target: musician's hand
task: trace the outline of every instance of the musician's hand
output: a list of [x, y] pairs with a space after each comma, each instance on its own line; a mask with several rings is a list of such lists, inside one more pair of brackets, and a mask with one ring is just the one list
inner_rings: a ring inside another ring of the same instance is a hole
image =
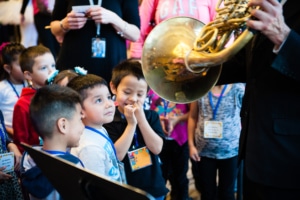
[[275, 46], [279, 47], [282, 43], [287, 37], [290, 31], [290, 28], [285, 24], [283, 15], [282, 6], [277, 0], [251, 0], [248, 5], [248, 6], [252, 6], [260, 8], [258, 9], [253, 9], [251, 15], [257, 19], [253, 20], [251, 19], [247, 21], [247, 25], [248, 27], [259, 31], [268, 37], [275, 45]]

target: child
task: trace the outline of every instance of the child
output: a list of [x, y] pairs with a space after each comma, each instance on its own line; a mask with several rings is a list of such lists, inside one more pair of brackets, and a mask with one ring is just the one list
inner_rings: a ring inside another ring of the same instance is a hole
[[20, 144], [22, 142], [32, 145], [36, 145], [40, 144], [39, 138], [30, 121], [29, 114], [29, 106], [31, 98], [35, 94], [36, 90], [40, 88], [45, 85], [45, 82], [48, 76], [52, 71], [56, 70], [54, 58], [49, 49], [41, 45], [37, 46], [30, 47], [23, 51], [20, 56], [20, 62], [21, 68], [24, 74], [25, 79], [32, 83], [29, 87], [23, 88], [21, 95], [14, 108], [13, 117], [14, 143], [18, 146], [21, 153], [24, 151]]
[[187, 175], [188, 170], [189, 158], [189, 152], [187, 138], [188, 138], [187, 127], [187, 121], [189, 113], [189, 104], [179, 104], [168, 101], [160, 97], [151, 90], [148, 92], [148, 96], [151, 97], [151, 105], [150, 109], [155, 111], [159, 114], [161, 122], [162, 127], [166, 138], [162, 151], [159, 155], [162, 161], [162, 172], [166, 182], [169, 180], [171, 186], [171, 190], [170, 195], [172, 200], [177, 199], [189, 200], [189, 183]]
[[98, 174], [106, 177], [111, 180], [120, 182], [121, 183], [126, 181], [122, 179], [122, 174], [124, 174], [119, 167], [115, 148], [113, 143], [109, 137], [103, 125], [103, 124], [112, 122], [115, 111], [115, 107], [110, 94], [106, 81], [100, 77], [92, 74], [88, 74], [85, 76], [79, 76], [72, 79], [68, 84], [69, 87], [77, 91], [81, 95], [82, 99], [83, 113], [85, 117], [83, 121], [85, 125], [85, 129], [80, 141], [79, 146], [71, 149], [71, 153], [82, 160], [86, 168]]
[[[219, 199], [234, 200], [234, 188], [238, 170], [238, 156], [239, 140], [241, 128], [240, 111], [244, 94], [244, 85], [240, 83], [236, 84], [222, 85], [213, 87], [208, 94], [197, 101], [191, 103], [190, 114], [188, 120], [188, 139], [190, 158], [195, 161], [196, 166], [194, 166], [199, 174], [198, 173], [199, 180], [196, 180], [199, 184], [201, 195], [201, 199]], [[218, 171], [219, 181], [217, 185], [216, 181]]]
[[0, 108], [4, 116], [6, 130], [10, 138], [14, 137], [13, 136], [13, 132], [12, 123], [14, 104], [15, 105], [20, 96], [22, 88], [24, 88], [26, 84], [24, 81], [24, 76], [19, 64], [19, 57], [22, 51], [25, 49], [24, 46], [18, 43], [6, 43], [0, 46], [0, 52], [0, 92], [1, 90], [0, 97]]
[[[157, 199], [164, 199], [168, 192], [162, 174], [158, 155], [162, 150], [164, 134], [161, 127], [159, 116], [155, 111], [149, 110], [143, 110], [143, 105], [147, 95], [148, 86], [143, 75], [140, 62], [132, 60], [126, 60], [115, 67], [112, 72], [112, 79], [110, 85], [111, 91], [116, 97], [116, 104], [118, 105], [113, 122], [105, 125], [108, 132], [114, 143], [120, 159], [124, 162], [126, 175], [128, 184], [141, 189], [149, 193]], [[136, 124], [135, 129], [128, 134], [128, 130], [127, 119], [129, 124], [131, 120], [136, 120]], [[128, 119], [128, 115], [131, 116], [130, 113], [133, 113], [133, 119]]]
[[15, 158], [14, 169], [12, 169], [8, 171], [6, 171], [8, 166], [4, 166], [0, 167], [0, 199], [4, 199], [23, 200], [23, 197], [21, 189], [18, 180], [17, 176], [14, 170], [18, 169], [20, 166], [20, 159], [18, 159], [22, 156], [18, 149], [16, 145], [10, 141], [6, 132], [4, 122], [3, 115], [0, 109], [0, 157], [4, 156], [6, 153], [13, 152]]
[[[78, 93], [72, 89], [54, 84], [55, 85], [45, 86], [39, 89], [33, 97], [30, 106], [30, 118], [35, 129], [39, 135], [43, 140], [43, 145], [41, 150], [46, 152], [54, 156], [58, 156], [71, 162], [79, 166], [83, 167], [81, 161], [67, 152], [67, 148], [78, 146], [80, 137], [82, 134], [84, 127], [82, 120], [83, 116], [82, 114], [81, 99]], [[22, 183], [29, 193], [31, 199], [43, 199], [47, 200], [60, 199], [60, 195], [54, 189], [47, 179], [36, 166], [33, 160], [29, 155], [25, 153], [23, 159], [23, 163], [22, 165], [24, 173], [22, 173]], [[39, 186], [37, 190], [35, 186]]]

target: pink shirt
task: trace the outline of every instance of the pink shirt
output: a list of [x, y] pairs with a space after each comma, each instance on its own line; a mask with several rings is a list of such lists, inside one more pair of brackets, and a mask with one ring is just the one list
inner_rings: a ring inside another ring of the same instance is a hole
[[[141, 34], [139, 39], [137, 42], [131, 43], [130, 50], [130, 57], [141, 58], [143, 45], [146, 38], [147, 30], [152, 17], [153, 15], [155, 18], [155, 23], [158, 24], [163, 21], [170, 18], [178, 16], [185, 16], [194, 18], [199, 20], [206, 24], [207, 23], [213, 20], [216, 13], [215, 10], [218, 0], [143, 0], [143, 1], [140, 7], [140, 16], [141, 24], [140, 28]], [[158, 6], [155, 8], [156, 4]]]
[[[157, 94], [152, 91], [154, 90], [150, 90], [148, 94], [151, 98], [151, 102], [150, 109], [156, 111], [161, 117], [161, 115], [165, 115], [168, 117], [176, 116], [180, 116], [185, 114], [190, 111], [189, 110], [188, 104], [177, 104], [172, 102], [168, 102], [168, 106], [164, 105], [162, 98], [160, 98]], [[187, 126], [187, 121], [184, 121], [177, 124], [176, 125], [170, 135], [171, 138], [173, 139], [181, 146], [186, 142], [187, 142], [188, 137]]]

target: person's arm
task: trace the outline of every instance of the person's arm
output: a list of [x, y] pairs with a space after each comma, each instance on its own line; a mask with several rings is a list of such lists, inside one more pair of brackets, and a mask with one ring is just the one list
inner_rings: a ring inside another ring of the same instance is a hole
[[29, 2], [29, 0], [23, 0], [22, 3], [20, 13], [20, 20], [21, 24], [24, 23], [25, 19], [25, 15], [24, 14], [27, 6]]
[[28, 143], [29, 139], [29, 130], [30, 132], [28, 125], [29, 115], [27, 111], [23, 109], [22, 105], [20, 105], [19, 106], [18, 101], [14, 108], [13, 117], [13, 123], [14, 135], [13, 140], [14, 142], [17, 146], [20, 152], [23, 153], [24, 151], [23, 147], [20, 144], [21, 142]]
[[248, 20], [247, 25], [248, 27], [259, 31], [267, 37], [271, 41], [274, 43], [274, 49], [278, 51], [277, 56], [271, 66], [278, 71], [286, 76], [298, 81], [300, 80], [300, 76], [299, 59], [300, 53], [298, 50], [300, 43], [300, 38], [299, 31], [297, 34], [296, 30], [292, 30], [286, 23], [283, 14], [283, 9], [281, 4], [276, 0], [270, 0], [264, 1], [254, 0], [249, 2], [249, 6], [257, 6], [261, 8], [258, 10], [253, 10], [251, 14], [252, 14], [255, 20]]
[[143, 0], [139, 8], [140, 18], [140, 25], [141, 23], [140, 30], [140, 34], [138, 39], [136, 42], [132, 42], [130, 45], [130, 57], [140, 59], [142, 55], [142, 51], [144, 42], [146, 38], [149, 33], [149, 28], [151, 19], [152, 20], [154, 20], [155, 12], [157, 8], [154, 7], [155, 1], [159, 1], [157, 0]]
[[195, 161], [200, 161], [200, 159], [197, 148], [196, 148], [194, 143], [195, 131], [198, 119], [198, 110], [199, 110], [198, 106], [198, 102], [197, 101], [190, 103], [190, 110], [188, 120], [188, 142], [190, 158], [194, 160]]
[[[163, 140], [152, 128], [146, 118], [145, 113], [143, 109], [143, 105], [142, 104], [138, 102], [140, 108], [135, 110], [135, 115], [138, 121], [138, 126], [140, 130], [144, 140], [147, 147], [152, 153], [157, 155], [158, 154], [161, 152], [163, 144]], [[158, 114], [154, 111], [157, 116], [157, 121], [160, 125], [160, 122]]]
[[115, 13], [109, 10], [102, 7], [96, 6], [95, 6], [87, 10], [87, 14], [90, 18], [94, 20], [96, 24], [111, 24], [119, 35], [131, 41], [135, 41], [139, 38], [140, 32], [139, 28], [135, 25], [128, 22], [124, 20]]
[[15, 161], [15, 165], [14, 167], [16, 171], [19, 171], [20, 169], [20, 165], [22, 157], [22, 155], [18, 148], [13, 142], [9, 142], [7, 145], [7, 148], [9, 152], [13, 152], [14, 153]]
[[83, 13], [77, 13], [71, 12], [67, 14], [67, 16], [60, 20], [56, 20], [52, 21], [50, 25], [52, 34], [54, 35], [59, 43], [62, 43], [64, 37], [70, 30], [74, 30], [81, 29], [85, 24], [87, 20], [87, 19]]
[[135, 109], [134, 107], [130, 105], [126, 105], [124, 108], [124, 115], [127, 121], [127, 125], [123, 133], [118, 140], [114, 143], [116, 150], [118, 159], [121, 160], [123, 160], [131, 144], [136, 130], [137, 122], [136, 118], [134, 114]]

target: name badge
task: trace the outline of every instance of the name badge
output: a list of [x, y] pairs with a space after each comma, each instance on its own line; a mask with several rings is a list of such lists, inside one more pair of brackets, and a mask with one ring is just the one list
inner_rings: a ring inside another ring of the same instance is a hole
[[205, 121], [204, 124], [204, 138], [217, 138], [221, 139], [223, 136], [222, 132], [223, 130], [223, 125], [222, 121]]
[[3, 166], [7, 167], [1, 172], [7, 173], [8, 172], [12, 172], [14, 169], [14, 153], [12, 152], [8, 152], [10, 153], [4, 153], [0, 154], [0, 167], [5, 167]]
[[151, 157], [149, 151], [146, 147], [143, 147], [132, 151], [130, 151], [127, 153], [128, 155], [131, 168], [132, 171], [135, 171], [141, 169], [145, 167], [153, 165], [152, 164]]
[[91, 57], [96, 58], [105, 58], [106, 52], [106, 42], [105, 38], [94, 37], [96, 38], [92, 38], [91, 47], [92, 54]]

